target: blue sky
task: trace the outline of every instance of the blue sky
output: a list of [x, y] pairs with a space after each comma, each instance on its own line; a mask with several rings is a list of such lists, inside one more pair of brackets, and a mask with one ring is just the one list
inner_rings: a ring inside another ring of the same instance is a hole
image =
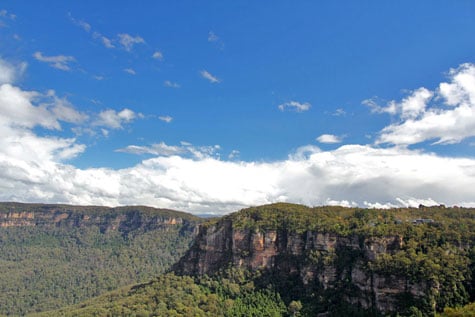
[[115, 1], [114, 6], [102, 1], [4, 1], [0, 7], [0, 113], [3, 150], [0, 157], [1, 200], [10, 200], [112, 205], [141, 204], [180, 209], [192, 212], [228, 212], [244, 206], [280, 201], [287, 201], [312, 205], [335, 204], [372, 207], [408, 206], [420, 203], [474, 205], [475, 183], [475, 41], [475, 3], [471, 1], [201, 1]]

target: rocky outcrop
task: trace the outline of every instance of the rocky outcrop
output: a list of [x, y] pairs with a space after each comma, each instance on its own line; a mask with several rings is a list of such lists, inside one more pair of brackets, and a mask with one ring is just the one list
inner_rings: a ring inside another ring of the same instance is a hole
[[110, 208], [108, 207], [89, 206], [85, 207], [81, 206], [74, 206], [62, 205], [7, 203], [0, 203], [0, 227], [6, 228], [11, 227], [41, 226], [48, 227], [71, 227], [98, 226], [101, 232], [118, 231], [125, 235], [132, 231], [139, 230], [149, 230], [160, 229], [165, 230], [169, 227], [179, 226], [186, 230], [195, 230], [199, 218], [184, 213], [163, 209], [139, 206]]
[[305, 288], [320, 290], [321, 294], [341, 287], [344, 300], [363, 309], [374, 310], [381, 312], [395, 312], [398, 308], [398, 299], [403, 295], [409, 295], [418, 298], [425, 296], [431, 286], [410, 282], [405, 276], [382, 276], [371, 270], [369, 264], [383, 254], [395, 252], [403, 246], [403, 239], [399, 236], [375, 237], [364, 237], [356, 235], [342, 236], [327, 232], [306, 231], [302, 233], [279, 230], [246, 229], [234, 227], [231, 220], [225, 218], [218, 223], [201, 226], [193, 245], [187, 253], [174, 267], [176, 273], [190, 275], [214, 274], [226, 267], [244, 268], [253, 271], [260, 270], [279, 277], [292, 276]]

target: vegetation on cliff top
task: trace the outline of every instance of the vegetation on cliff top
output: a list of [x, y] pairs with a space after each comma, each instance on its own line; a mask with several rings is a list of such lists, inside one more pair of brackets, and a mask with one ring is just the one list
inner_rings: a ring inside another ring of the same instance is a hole
[[[367, 236], [385, 236], [398, 235], [405, 236], [415, 231], [425, 231], [429, 228], [433, 231], [443, 232], [447, 240], [460, 242], [467, 241], [474, 241], [475, 235], [475, 208], [461, 208], [457, 207], [447, 208], [443, 205], [430, 207], [422, 206], [415, 208], [373, 209], [351, 208], [336, 206], [309, 207], [300, 205], [285, 203], [277, 203], [256, 207], [247, 208], [227, 216], [221, 220], [231, 220], [235, 228], [245, 228], [263, 230], [283, 230], [300, 233], [308, 231], [330, 232], [344, 236], [358, 234], [363, 234]], [[426, 226], [417, 226], [424, 223]]]

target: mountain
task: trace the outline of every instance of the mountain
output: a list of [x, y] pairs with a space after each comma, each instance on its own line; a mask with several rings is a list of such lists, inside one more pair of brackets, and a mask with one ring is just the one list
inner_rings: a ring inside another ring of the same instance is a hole
[[296, 300], [301, 301], [308, 317], [318, 314], [365, 316], [374, 316], [398, 313], [402, 316], [411, 316], [417, 313], [430, 317], [447, 307], [463, 305], [473, 299], [475, 294], [473, 276], [475, 264], [475, 209], [430, 207], [421, 206], [415, 209], [373, 210], [336, 207], [322, 207], [312, 208], [289, 204], [274, 204], [243, 210], [220, 219], [202, 224], [192, 246], [174, 268], [176, 274], [196, 276], [204, 275], [217, 276], [230, 267], [259, 273], [259, 277], [253, 280], [258, 289], [272, 285], [286, 303]]
[[440, 316], [471, 316], [473, 305], [457, 308], [475, 300], [475, 209], [439, 206], [435, 207], [403, 208], [386, 210], [334, 207], [311, 207], [280, 203], [244, 209], [221, 218], [210, 219], [198, 225], [193, 243], [168, 273], [157, 276], [147, 282], [125, 287], [75, 305], [34, 315], [41, 316], [216, 316], [234, 317], [255, 316]]
[[93, 206], [81, 206], [9, 203], [0, 203], [0, 315], [21, 315], [31, 312], [49, 310], [80, 302], [87, 299], [129, 284], [144, 282], [164, 272], [185, 253], [197, 231], [197, 225], [201, 219], [182, 212], [139, 206], [132, 206], [113, 208]]

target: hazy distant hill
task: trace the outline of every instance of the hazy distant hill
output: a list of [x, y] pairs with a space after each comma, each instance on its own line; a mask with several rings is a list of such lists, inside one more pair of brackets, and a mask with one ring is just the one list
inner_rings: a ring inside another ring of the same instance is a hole
[[181, 257], [188, 247], [196, 232], [196, 225], [202, 220], [189, 214], [176, 211], [139, 206], [112, 208], [105, 207], [7, 203], [0, 203], [0, 314], [19, 315], [27, 312], [48, 310], [79, 302], [125, 285], [146, 281], [162, 273]]
[[[461, 306], [475, 299], [475, 209], [467, 208], [424, 207], [407, 209], [380, 210], [336, 207], [308, 207], [290, 204], [273, 204], [248, 209], [217, 219], [212, 219], [202, 223], [192, 246], [174, 268], [175, 274], [162, 275], [148, 283], [115, 291], [81, 304], [45, 314], [41, 316], [133, 316], [334, 316], [433, 316], [447, 307]], [[459, 310], [447, 311], [447, 316], [473, 316], [473, 305]]]

